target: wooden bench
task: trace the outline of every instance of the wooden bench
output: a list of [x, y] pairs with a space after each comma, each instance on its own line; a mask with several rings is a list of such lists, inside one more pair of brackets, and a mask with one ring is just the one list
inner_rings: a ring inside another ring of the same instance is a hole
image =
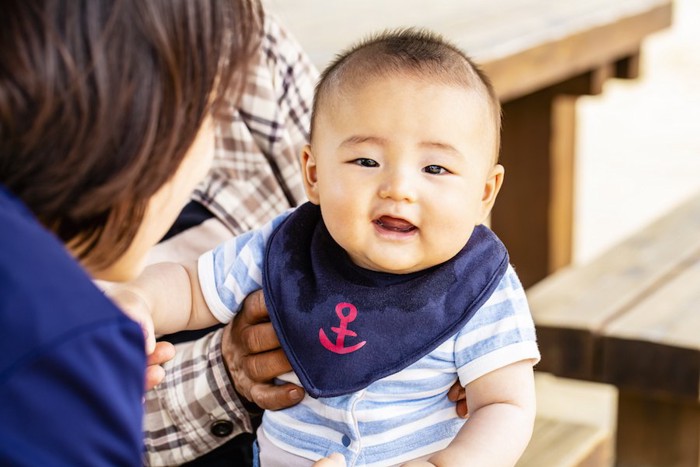
[[614, 458], [614, 442], [617, 393], [615, 387], [605, 384], [575, 381], [537, 372], [536, 377], [537, 403], [537, 417], [531, 442], [516, 467], [603, 467], [612, 465]]
[[542, 360], [538, 368], [560, 376], [614, 384], [619, 390], [616, 451], [618, 465], [687, 466], [697, 467], [700, 463], [700, 193], [665, 216], [585, 265], [567, 267], [528, 289], [527, 293], [537, 327]]

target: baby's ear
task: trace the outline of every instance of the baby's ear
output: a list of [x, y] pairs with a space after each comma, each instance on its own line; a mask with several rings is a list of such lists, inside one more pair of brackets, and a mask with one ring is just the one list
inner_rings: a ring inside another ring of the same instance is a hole
[[503, 183], [505, 168], [501, 165], [496, 163], [490, 170], [485, 183], [481, 203], [481, 221], [484, 222], [489, 215], [493, 207], [494, 203]]
[[312, 152], [312, 149], [310, 145], [305, 145], [302, 150], [300, 158], [301, 160], [302, 174], [305, 192], [310, 202], [318, 205], [319, 203], [317, 169], [315, 158]]

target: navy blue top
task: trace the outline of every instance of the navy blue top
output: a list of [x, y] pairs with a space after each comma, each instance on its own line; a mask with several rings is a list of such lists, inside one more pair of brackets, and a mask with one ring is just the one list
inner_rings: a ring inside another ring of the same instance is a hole
[[66, 251], [62, 243], [40, 225], [22, 204], [0, 185], [0, 465], [92, 466], [141, 465], [143, 452], [142, 431], [142, 402], [145, 364], [144, 341], [140, 327], [129, 319], [96, 288], [86, 273]]

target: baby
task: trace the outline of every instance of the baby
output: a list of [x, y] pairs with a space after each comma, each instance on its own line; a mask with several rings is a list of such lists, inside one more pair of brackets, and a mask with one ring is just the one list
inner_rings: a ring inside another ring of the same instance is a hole
[[[258, 435], [261, 465], [310, 465], [334, 452], [342, 453], [348, 465], [514, 465], [530, 439], [535, 415], [533, 366], [539, 359], [534, 327], [523, 290], [500, 240], [484, 225], [502, 184], [505, 169], [497, 163], [500, 135], [500, 107], [490, 82], [463, 52], [431, 32], [409, 29], [380, 34], [349, 49], [325, 70], [316, 89], [310, 143], [301, 154], [304, 184], [310, 202], [282, 215], [263, 228], [238, 237], [203, 255], [196, 265], [156, 264], [130, 286], [110, 293], [134, 312], [148, 311], [138, 319], [159, 333], [201, 328], [230, 320], [248, 294], [262, 287], [271, 320], [294, 371], [283, 379], [303, 385], [308, 395], [297, 407], [265, 413]], [[446, 394], [457, 378], [465, 389], [470, 415], [466, 421], [458, 417]]]

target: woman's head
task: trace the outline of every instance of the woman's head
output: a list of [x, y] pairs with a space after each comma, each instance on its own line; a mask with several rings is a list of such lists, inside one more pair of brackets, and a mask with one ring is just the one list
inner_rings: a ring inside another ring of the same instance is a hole
[[[255, 0], [91, 0], [86, 2], [17, 0], [4, 3], [0, 23], [0, 181], [19, 197], [50, 230], [54, 231], [92, 272], [106, 270], [127, 252], [134, 238], [145, 236], [138, 231], [153, 196], [159, 191], [160, 203], [168, 201], [164, 188], [186, 159], [196, 159], [196, 154], [188, 153], [208, 115], [224, 102], [235, 98], [261, 37], [262, 12]], [[187, 177], [183, 175], [170, 192], [184, 200], [188, 193], [175, 193]]]

